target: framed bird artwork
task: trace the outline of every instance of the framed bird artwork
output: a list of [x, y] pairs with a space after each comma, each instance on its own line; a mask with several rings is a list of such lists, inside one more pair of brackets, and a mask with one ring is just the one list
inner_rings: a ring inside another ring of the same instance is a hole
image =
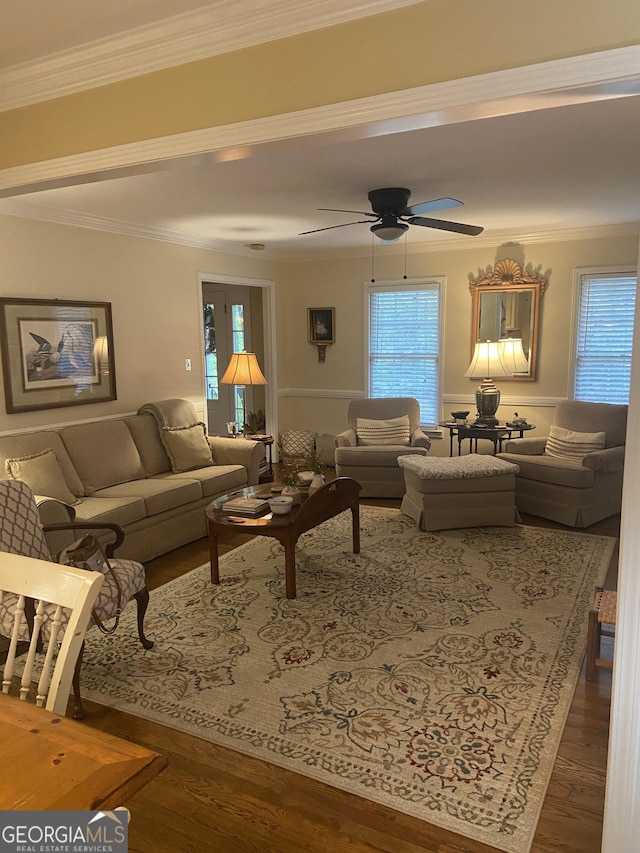
[[0, 298], [0, 342], [7, 414], [115, 400], [117, 398], [111, 310], [111, 303], [51, 300]]

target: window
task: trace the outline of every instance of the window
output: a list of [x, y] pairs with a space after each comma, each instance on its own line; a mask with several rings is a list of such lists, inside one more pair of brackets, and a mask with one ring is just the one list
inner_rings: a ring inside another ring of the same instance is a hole
[[216, 347], [215, 326], [215, 308], [214, 304], [208, 303], [203, 304], [204, 318], [204, 329], [205, 371], [206, 391], [208, 400], [218, 400], [219, 396], [218, 368]]
[[[205, 302], [203, 306], [204, 316], [204, 323], [205, 375], [208, 400], [217, 401], [219, 397], [219, 375], [218, 350], [216, 340], [216, 319], [223, 327], [217, 331], [224, 333], [225, 315], [217, 316], [214, 302]], [[233, 303], [231, 307], [231, 333], [233, 352], [242, 352], [245, 348], [244, 311], [244, 305]], [[232, 388], [232, 416], [237, 424], [245, 424], [245, 386], [237, 385]]]
[[[233, 352], [238, 353], [242, 352], [245, 348], [244, 313], [244, 304], [233, 304], [231, 308], [232, 330]], [[245, 386], [235, 385], [233, 388], [233, 400], [234, 418], [236, 422], [241, 428], [244, 424], [246, 419], [245, 414]]]
[[434, 427], [438, 424], [440, 407], [440, 359], [441, 315], [443, 280], [435, 280], [418, 284], [367, 284], [369, 331], [368, 356], [368, 392], [370, 397], [414, 397], [420, 402], [422, 426]]
[[603, 273], [581, 273], [577, 280], [574, 399], [578, 400], [624, 404], [628, 403], [629, 397], [637, 272], [607, 272]]

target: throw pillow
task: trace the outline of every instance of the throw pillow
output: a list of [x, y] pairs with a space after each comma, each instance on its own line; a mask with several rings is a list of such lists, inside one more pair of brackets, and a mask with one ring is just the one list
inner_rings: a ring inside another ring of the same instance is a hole
[[585, 456], [592, 452], [604, 449], [605, 445], [605, 432], [585, 433], [565, 429], [555, 425], [551, 425], [545, 448], [544, 455], [580, 463]]
[[399, 445], [408, 446], [410, 442], [410, 430], [409, 417], [407, 415], [386, 420], [377, 420], [357, 418], [356, 424], [357, 444], [362, 445]]
[[23, 481], [29, 486], [34, 494], [54, 498], [70, 506], [80, 503], [79, 499], [70, 491], [54, 450], [48, 448], [42, 451], [28, 456], [6, 460], [5, 464], [6, 472], [14, 479]]
[[213, 463], [211, 447], [207, 439], [205, 423], [197, 422], [189, 426], [173, 427], [165, 427], [161, 432], [161, 438], [171, 462], [173, 472], [178, 473], [212, 465]]
[[295, 431], [297, 430], [285, 430], [280, 434], [279, 449], [284, 456], [308, 457], [313, 455], [315, 451], [315, 444], [316, 434], [309, 430]]

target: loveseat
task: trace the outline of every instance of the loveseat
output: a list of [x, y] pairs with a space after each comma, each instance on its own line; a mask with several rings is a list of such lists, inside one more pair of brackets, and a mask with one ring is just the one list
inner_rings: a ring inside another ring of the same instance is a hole
[[125, 534], [125, 550], [121, 555], [133, 560], [146, 561], [207, 535], [205, 507], [220, 495], [258, 482], [259, 465], [265, 453], [262, 443], [243, 439], [208, 437], [191, 403], [185, 400], [167, 400], [145, 405], [134, 415], [0, 436], [0, 476], [24, 480], [36, 494], [43, 522], [49, 524], [76, 519], [85, 522], [112, 522], [121, 526]]

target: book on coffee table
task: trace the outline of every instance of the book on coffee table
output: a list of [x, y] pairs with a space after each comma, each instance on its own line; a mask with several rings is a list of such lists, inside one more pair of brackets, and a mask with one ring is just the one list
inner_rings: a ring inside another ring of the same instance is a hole
[[231, 498], [223, 504], [222, 509], [230, 512], [248, 515], [259, 515], [270, 507], [268, 501], [262, 498], [252, 497], [246, 497], [240, 496]]

